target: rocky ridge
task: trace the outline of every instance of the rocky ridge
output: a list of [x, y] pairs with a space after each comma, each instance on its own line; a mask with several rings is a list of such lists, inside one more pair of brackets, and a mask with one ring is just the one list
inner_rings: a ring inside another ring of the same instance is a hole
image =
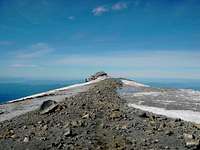
[[132, 108], [129, 108], [125, 100], [121, 99], [116, 90], [122, 86], [122, 84], [120, 80], [109, 78], [94, 84], [89, 90], [72, 97], [67, 97], [63, 102], [56, 103], [53, 99], [43, 103], [43, 104], [39, 109], [0, 123], [0, 150], [8, 149], [28, 149], [32, 150], [47, 149], [137, 149], [135, 150], [148, 149], [156, 150], [163, 149], [178, 149], [182, 150], [189, 149], [200, 149], [200, 125], [183, 121], [179, 119], [172, 119], [162, 116]]
[[106, 72], [102, 71], [98, 72], [86, 78], [85, 81], [88, 82], [94, 80], [95, 80], [101, 77], [106, 77], [104, 78], [108, 77], [108, 74]]

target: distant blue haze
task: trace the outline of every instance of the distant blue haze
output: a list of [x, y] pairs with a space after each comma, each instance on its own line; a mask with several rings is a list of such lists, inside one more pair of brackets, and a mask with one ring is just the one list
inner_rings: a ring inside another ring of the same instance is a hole
[[[132, 78], [157, 87], [165, 87], [186, 88], [199, 89], [200, 71], [200, 0], [0, 0], [0, 102], [18, 98], [44, 91], [61, 87], [75, 83], [95, 72], [102, 70], [113, 76]], [[21, 80], [25, 78], [33, 80]]]
[[43, 81], [25, 80], [27, 81], [19, 82], [4, 82], [0, 83], [0, 103], [3, 103], [10, 100], [13, 100], [27, 96], [28, 96], [39, 93], [49, 91], [47, 90], [52, 90], [54, 89], [63, 87], [68, 86], [73, 84], [82, 82], [81, 80], [77, 80], [59, 81]]
[[[7, 101], [16, 99], [38, 93], [43, 92], [54, 89], [59, 88], [77, 83], [84, 82], [83, 80], [77, 80], [57, 81], [52, 81], [46, 80], [41, 81], [35, 80], [28, 80], [22, 81], [18, 79], [18, 81], [14, 82], [14, 80], [7, 82], [4, 79], [4, 82], [0, 82], [0, 103], [3, 103]], [[190, 80], [180, 79], [182, 80], [172, 79], [143, 79], [139, 78], [141, 79], [136, 79], [136, 81], [155, 87], [168, 88], [175, 88], [188, 89], [199, 90], [200, 92], [200, 80], [193, 80], [195, 79]]]

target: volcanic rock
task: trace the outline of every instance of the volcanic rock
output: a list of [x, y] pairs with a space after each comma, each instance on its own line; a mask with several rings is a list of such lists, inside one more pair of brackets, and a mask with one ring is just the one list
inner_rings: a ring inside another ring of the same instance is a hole
[[56, 102], [52, 100], [46, 100], [48, 101], [44, 101], [41, 106], [40, 109], [40, 114], [45, 114], [51, 112], [56, 109], [58, 105], [57, 102]]
[[[165, 117], [133, 108], [127, 106], [126, 100], [121, 98], [116, 91], [122, 86], [120, 80], [109, 78], [96, 83], [95, 83], [86, 91], [70, 97], [65, 98], [63, 101], [57, 102], [50, 100], [44, 102], [38, 110], [32, 111], [3, 122], [0, 122], [0, 150], [15, 149], [15, 150], [28, 149], [32, 150], [47, 149], [51, 150], [58, 149], [89, 149], [93, 150], [98, 149], [123, 149], [146, 150], [153, 149], [158, 150], [169, 149], [192, 150], [199, 149], [200, 132], [199, 128], [190, 122], [180, 121]], [[38, 99], [43, 101], [43, 98]], [[56, 101], [56, 96], [54, 97]]]
[[101, 71], [99, 72], [98, 72], [92, 75], [85, 79], [86, 82], [88, 82], [96, 79], [100, 77], [108, 77], [108, 74], [102, 71]]
[[23, 141], [24, 142], [26, 143], [29, 142], [29, 138], [27, 137], [25, 137]]

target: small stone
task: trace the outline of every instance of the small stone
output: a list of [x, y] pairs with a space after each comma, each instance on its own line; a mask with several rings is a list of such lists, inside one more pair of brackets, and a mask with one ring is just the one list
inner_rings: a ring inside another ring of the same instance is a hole
[[42, 121], [39, 121], [36, 123], [41, 124], [42, 124]]
[[99, 94], [100, 92], [101, 91], [97, 90], [96, 93]]
[[23, 126], [22, 128], [23, 130], [27, 129], [27, 126]]
[[164, 133], [167, 135], [170, 136], [174, 133], [172, 131], [168, 130]]
[[157, 143], [160, 141], [157, 139], [156, 139], [152, 142]]
[[43, 127], [44, 130], [47, 130], [48, 128], [47, 124], [46, 126], [45, 124]]
[[106, 127], [104, 123], [103, 122], [99, 125], [101, 128], [105, 128]]
[[180, 122], [182, 120], [180, 118], [176, 118], [175, 121], [176, 122]]
[[123, 124], [121, 128], [125, 130], [126, 129], [128, 129], [128, 124], [124, 124], [124, 126]]
[[147, 142], [147, 139], [142, 139], [142, 142]]
[[120, 111], [120, 109], [119, 108], [116, 108], [112, 109], [112, 111]]
[[63, 145], [63, 143], [59, 143], [57, 147], [58, 149], [62, 149]]
[[41, 137], [40, 140], [45, 141], [48, 139], [45, 137]]
[[190, 147], [199, 146], [200, 144], [199, 140], [190, 140], [192, 141], [187, 141], [186, 144], [187, 147]]
[[183, 135], [178, 135], [177, 138], [179, 139], [183, 139]]
[[82, 116], [82, 119], [89, 119], [90, 115], [89, 114], [85, 114], [87, 115]]
[[63, 127], [64, 128], [66, 128], [70, 126], [70, 122], [66, 122]]
[[24, 142], [26, 143], [29, 142], [29, 138], [27, 137], [25, 137], [23, 141]]
[[0, 115], [5, 113], [4, 112], [4, 111], [0, 110]]
[[78, 127], [78, 122], [76, 121], [72, 121], [71, 124], [73, 127]]
[[149, 135], [154, 133], [154, 131], [152, 130], [145, 130], [145, 132]]
[[66, 128], [65, 131], [64, 136], [66, 137], [71, 135], [72, 133], [70, 128]]
[[185, 140], [186, 146], [189, 147], [199, 146], [200, 144], [199, 140], [195, 139], [194, 135], [190, 134], [188, 134], [184, 133], [183, 136]]
[[58, 106], [57, 102], [52, 100], [46, 100], [48, 101], [44, 101], [41, 106], [40, 109], [40, 114], [43, 114], [41, 115], [49, 113], [55, 110]]
[[151, 121], [148, 123], [152, 126], [156, 125], [155, 124], [155, 121]]
[[55, 126], [60, 127], [62, 125], [59, 123]]
[[146, 112], [139, 112], [138, 116], [142, 118], [146, 118], [147, 116]]
[[8, 131], [11, 133], [9, 134], [14, 134], [14, 131], [12, 130]]
[[200, 124], [195, 124], [194, 126], [198, 129], [200, 129]]
[[14, 134], [10, 137], [14, 139], [15, 137], [16, 139], [16, 134]]
[[169, 149], [169, 146], [165, 146], [165, 149]]
[[113, 119], [120, 118], [121, 116], [121, 112], [119, 111], [115, 111], [111, 113], [110, 118]]
[[183, 135], [185, 140], [189, 140], [194, 139], [194, 136], [192, 134], [188, 134], [184, 133]]
[[81, 120], [77, 121], [77, 120], [71, 122], [72, 127], [79, 127], [83, 125], [83, 121]]

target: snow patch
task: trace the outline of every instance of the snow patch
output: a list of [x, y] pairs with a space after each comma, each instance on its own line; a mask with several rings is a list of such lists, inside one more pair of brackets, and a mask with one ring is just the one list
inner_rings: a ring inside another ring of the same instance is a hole
[[135, 82], [136, 81], [124, 80], [122, 78], [121, 82], [122, 80], [123, 84], [131, 86], [140, 87], [148, 87], [150, 86], [139, 83]]
[[129, 107], [133, 107], [139, 109], [150, 112], [157, 114], [166, 116], [172, 118], [179, 118], [186, 121], [189, 121], [200, 124], [200, 112], [193, 111], [189, 110], [167, 110], [163, 108], [151, 107], [150, 106], [138, 105], [130, 103], [131, 104], [128, 104]]
[[65, 87], [52, 90], [45, 92], [40, 93], [25, 97], [14, 100], [8, 101], [8, 103], [11, 103], [24, 100], [29, 99], [31, 99], [47, 95], [52, 94], [59, 91], [62, 91], [78, 87], [80, 87], [92, 84], [98, 82], [107, 78], [109, 77], [100, 77], [95, 80], [91, 80], [93, 81], [77, 84], [76, 84], [69, 86]]
[[139, 93], [134, 93], [133, 96], [154, 96], [154, 97], [158, 96], [162, 94], [161, 92], [137, 92]]
[[191, 89], [180, 89], [180, 91], [191, 94], [196, 94], [200, 95], [200, 91], [195, 90]]

